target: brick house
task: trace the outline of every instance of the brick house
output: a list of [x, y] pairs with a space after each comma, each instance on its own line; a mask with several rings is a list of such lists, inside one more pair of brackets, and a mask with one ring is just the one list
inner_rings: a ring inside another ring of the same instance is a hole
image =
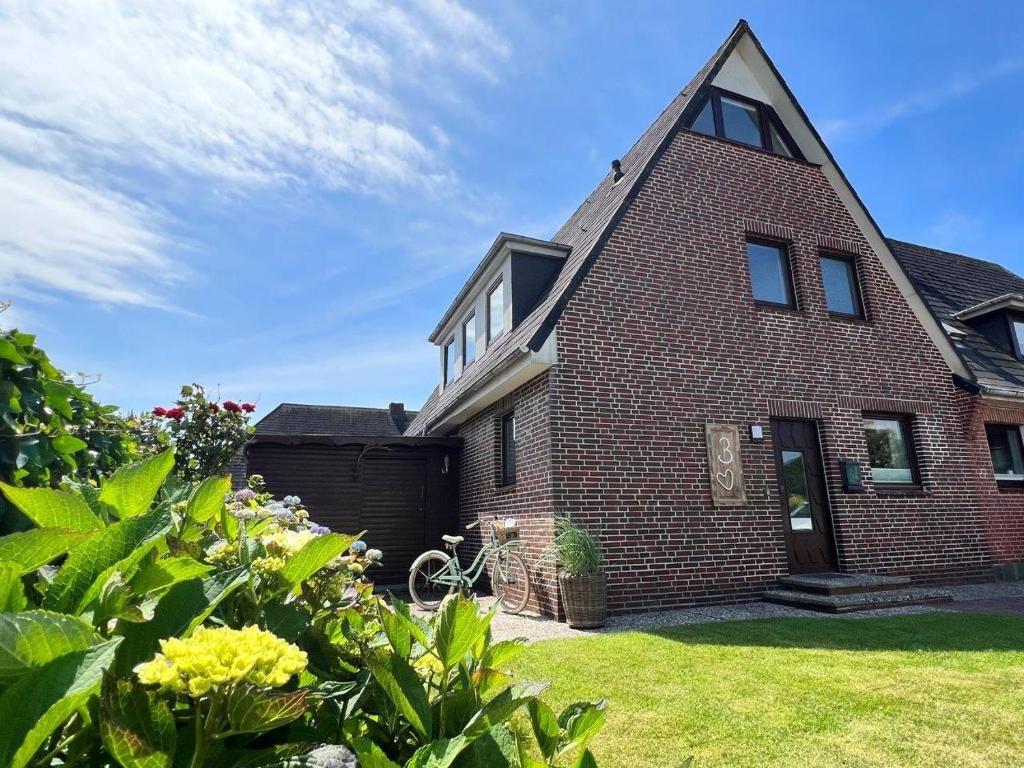
[[[922, 249], [886, 240], [745, 21], [741, 21], [723, 44], [550, 241], [502, 233], [429, 336], [440, 352], [440, 382], [405, 434], [461, 437], [460, 512], [463, 523], [498, 515], [518, 517], [532, 557], [550, 540], [554, 514], [567, 514], [600, 535], [608, 561], [610, 609], [617, 612], [753, 599], [787, 573], [834, 572], [906, 575], [920, 582], [990, 578], [994, 567], [1024, 559], [1023, 495], [1008, 493], [1012, 480], [995, 480], [985, 424], [1024, 425], [1024, 364], [1013, 362], [1021, 389], [1005, 393], [986, 378], [987, 368], [963, 348], [982, 320], [951, 321], [922, 288], [930, 270]], [[547, 614], [561, 613], [551, 567], [537, 566], [537, 606]], [[1008, 287], [989, 286], [993, 296], [1021, 291], [999, 311], [1024, 310], [1024, 282], [1003, 271]]]

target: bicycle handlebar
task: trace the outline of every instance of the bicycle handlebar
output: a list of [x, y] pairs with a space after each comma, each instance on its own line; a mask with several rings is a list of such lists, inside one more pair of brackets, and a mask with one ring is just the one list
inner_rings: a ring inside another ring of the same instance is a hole
[[472, 529], [480, 525], [480, 521], [478, 520], [474, 522], [473, 523], [467, 524], [466, 528], [467, 530]]

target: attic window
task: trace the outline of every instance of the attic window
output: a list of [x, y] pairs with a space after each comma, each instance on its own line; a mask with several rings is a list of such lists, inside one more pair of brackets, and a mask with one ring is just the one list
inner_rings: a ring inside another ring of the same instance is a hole
[[1014, 319], [1012, 322], [1012, 327], [1017, 357], [1024, 360], [1024, 320]]
[[774, 111], [770, 106], [740, 95], [713, 88], [689, 127], [693, 131], [755, 147], [781, 156], [802, 158]]

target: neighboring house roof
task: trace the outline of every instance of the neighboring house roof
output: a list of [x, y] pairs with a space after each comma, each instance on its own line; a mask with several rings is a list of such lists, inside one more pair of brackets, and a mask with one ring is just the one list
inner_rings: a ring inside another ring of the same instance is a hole
[[399, 402], [388, 408], [375, 408], [282, 403], [255, 424], [256, 435], [319, 435], [371, 437], [395, 437], [403, 435], [410, 420], [416, 416], [416, 412], [407, 412]]
[[1024, 363], [992, 342], [957, 316], [966, 310], [984, 305], [996, 306], [995, 299], [1003, 299], [1010, 295], [1024, 293], [1024, 279], [995, 263], [927, 247], [890, 239], [889, 245], [933, 313], [946, 328], [958, 352], [982, 389], [994, 394], [1024, 395]]

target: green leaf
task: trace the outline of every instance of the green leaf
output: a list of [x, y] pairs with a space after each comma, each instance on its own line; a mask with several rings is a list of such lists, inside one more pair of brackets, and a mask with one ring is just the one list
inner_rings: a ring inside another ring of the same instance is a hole
[[431, 708], [422, 681], [414, 669], [403, 659], [394, 653], [378, 651], [367, 656], [367, 664], [375, 680], [398, 710], [421, 736], [427, 739], [431, 738], [432, 728]]
[[467, 739], [461, 735], [453, 738], [436, 740], [420, 747], [406, 763], [404, 768], [449, 768], [468, 745]]
[[105, 747], [123, 768], [170, 768], [178, 741], [174, 716], [166, 703], [131, 680], [108, 678], [103, 684], [101, 705], [100, 732]]
[[43, 611], [26, 611], [28, 612], [0, 614], [0, 682], [7, 683], [69, 653], [86, 650], [102, 641], [91, 626], [75, 617]]
[[90, 532], [102, 527], [100, 521], [81, 497], [67, 491], [44, 488], [20, 488], [0, 483], [0, 489], [10, 502], [41, 528], [59, 528], [77, 531]]
[[207, 478], [195, 488], [188, 499], [187, 508], [187, 516], [196, 522], [204, 523], [214, 519], [219, 515], [224, 506], [224, 496], [231, 491], [231, 478], [227, 475]]
[[548, 705], [539, 699], [535, 699], [527, 703], [527, 709], [532, 729], [541, 752], [545, 759], [550, 761], [558, 751], [560, 740], [561, 730], [554, 712]]
[[290, 692], [264, 692], [252, 686], [235, 686], [228, 697], [227, 707], [230, 730], [238, 734], [263, 732], [284, 725], [298, 718], [305, 712], [308, 689], [301, 689]]
[[142, 595], [161, 590], [179, 582], [201, 577], [214, 570], [214, 566], [204, 564], [190, 557], [183, 557], [166, 558], [143, 564], [130, 582], [132, 589], [138, 594]]
[[506, 667], [526, 649], [526, 640], [522, 638], [502, 641], [490, 645], [485, 652], [481, 660], [481, 665], [486, 668], [495, 669]]
[[[272, 748], [249, 753], [246, 757], [231, 763], [231, 768], [336, 768], [340, 765], [350, 765], [354, 754], [346, 747], [341, 745], [293, 744], [285, 744]], [[374, 768], [374, 764], [368, 764], [360, 761], [361, 768]]]
[[289, 558], [288, 562], [280, 572], [280, 576], [292, 587], [299, 585], [328, 563], [343, 553], [357, 540], [363, 535], [351, 536], [335, 533], [330, 533], [316, 537], [303, 546], [299, 551]]
[[22, 575], [35, 570], [67, 552], [76, 544], [80, 542], [88, 536], [85, 532], [54, 528], [38, 528], [16, 533], [0, 537], [0, 561], [16, 562], [20, 565]]
[[393, 608], [395, 615], [399, 617], [407, 627], [413, 639], [426, 648], [429, 644], [428, 637], [429, 625], [426, 621], [417, 616], [413, 616], [409, 604], [397, 598], [393, 594], [389, 594], [391, 607]]
[[17, 365], [24, 365], [27, 361], [19, 352], [16, 345], [11, 340], [0, 338], [0, 359], [6, 360]]
[[106, 579], [115, 568], [126, 570], [124, 560], [133, 563], [144, 557], [148, 550], [170, 527], [170, 511], [158, 509], [147, 515], [128, 519], [105, 528], [71, 554], [50, 586], [43, 600], [44, 608], [66, 613], [79, 613], [97, 596]]
[[515, 737], [506, 725], [500, 724], [493, 727], [479, 738], [473, 741], [463, 757], [472, 758], [464, 763], [460, 761], [459, 765], [482, 766], [489, 768], [519, 768], [521, 764], [519, 748]]
[[584, 749], [604, 724], [606, 717], [606, 703], [603, 699], [595, 704], [587, 702], [578, 702], [568, 706], [559, 717], [559, 724], [566, 733], [566, 741], [556, 755], [556, 760], [564, 757], [577, 749]]
[[446, 668], [451, 668], [460, 662], [473, 645], [485, 635], [493, 616], [493, 612], [481, 615], [478, 607], [475, 603], [459, 594], [447, 596], [442, 603], [433, 622], [434, 628], [433, 642], [439, 659]]
[[401, 768], [400, 766], [389, 759], [378, 744], [367, 738], [363, 737], [359, 737], [353, 740], [352, 747], [358, 759], [360, 768]]
[[412, 649], [412, 637], [409, 627], [400, 616], [393, 612], [381, 607], [379, 614], [382, 626], [390, 644], [397, 654], [406, 659], [410, 654]]
[[21, 578], [21, 566], [17, 563], [0, 561], [0, 612], [7, 613], [13, 613], [24, 610], [27, 606], [27, 600]]
[[130, 624], [123, 627], [125, 642], [118, 654], [117, 673], [128, 676], [136, 664], [149, 660], [158, 651], [160, 639], [171, 637], [186, 637], [212, 613], [224, 598], [246, 582], [248, 576], [246, 567], [240, 567], [229, 571], [216, 573], [205, 579], [194, 579], [173, 585], [157, 602], [152, 620], [139, 624]]
[[9, 768], [24, 768], [42, 745], [73, 714], [98, 692], [104, 670], [112, 663], [120, 638], [115, 639], [87, 650], [67, 654], [22, 677], [0, 695], [0, 764]]
[[583, 749], [574, 765], [574, 768], [598, 768], [596, 760], [589, 749]]
[[74, 436], [65, 434], [54, 439], [51, 444], [54, 450], [61, 454], [70, 455], [88, 448], [88, 444], [84, 441]]
[[99, 500], [111, 506], [122, 519], [138, 516], [146, 512], [174, 464], [174, 452], [169, 450], [142, 461], [121, 467], [102, 483]]

